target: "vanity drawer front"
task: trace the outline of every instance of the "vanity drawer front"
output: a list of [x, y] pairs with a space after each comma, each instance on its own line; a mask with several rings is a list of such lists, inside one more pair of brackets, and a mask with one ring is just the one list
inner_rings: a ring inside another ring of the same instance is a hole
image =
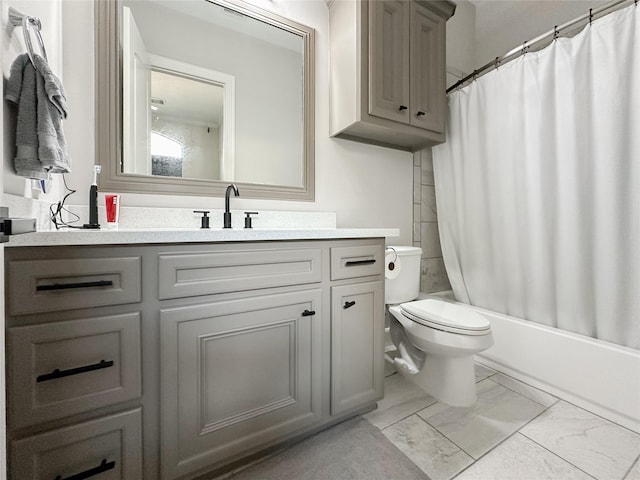
[[102, 480], [142, 480], [142, 454], [141, 411], [140, 408], [14, 441], [11, 443], [9, 477], [14, 480], [27, 479], [45, 479], [94, 478]]
[[94, 318], [9, 328], [8, 333], [8, 387], [11, 394], [9, 398], [9, 427], [15, 429], [141, 397], [140, 352], [140, 313], [131, 313]]
[[46, 260], [11, 260], [8, 265], [8, 283], [11, 287], [12, 293], [8, 299], [8, 314], [17, 315], [132, 303], [141, 301], [141, 257], [120, 257], [118, 258], [81, 258]]
[[384, 262], [384, 251], [382, 245], [359, 245], [361, 246], [338, 247], [331, 248], [331, 280], [337, 280], [367, 276], [383, 274]]
[[321, 248], [316, 248], [279, 250], [271, 249], [239, 251], [203, 252], [184, 254], [159, 254], [159, 296], [160, 300], [205, 295], [321, 282]]

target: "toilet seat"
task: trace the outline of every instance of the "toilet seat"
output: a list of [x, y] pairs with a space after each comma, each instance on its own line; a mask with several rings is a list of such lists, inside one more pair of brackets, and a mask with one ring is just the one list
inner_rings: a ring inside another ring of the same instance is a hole
[[451, 303], [436, 299], [427, 299], [404, 303], [400, 305], [403, 315], [411, 320], [428, 327], [447, 332], [468, 335], [487, 335], [491, 333], [489, 320], [482, 315], [460, 306]]

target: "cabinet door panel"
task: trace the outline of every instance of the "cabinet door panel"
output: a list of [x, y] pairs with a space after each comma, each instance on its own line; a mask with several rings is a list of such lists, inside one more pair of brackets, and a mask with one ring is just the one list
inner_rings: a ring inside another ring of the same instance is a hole
[[[321, 413], [320, 380], [321, 326], [321, 290], [311, 290], [284, 294], [161, 310], [162, 336], [162, 461], [164, 478], [174, 478], [196, 471], [253, 448], [257, 448], [319, 421]], [[316, 313], [308, 316], [304, 311]]]
[[371, 403], [382, 397], [383, 391], [384, 320], [383, 285], [381, 281], [360, 284], [332, 287], [332, 357], [331, 370], [332, 393], [331, 414], [336, 415], [353, 408]]
[[369, 2], [369, 114], [400, 122], [409, 123], [409, 2], [396, 0], [386, 0]]
[[411, 2], [411, 45], [410, 49], [411, 69], [411, 94], [410, 123], [414, 126], [438, 132], [444, 132], [445, 100], [445, 21], [439, 16], [418, 2]]

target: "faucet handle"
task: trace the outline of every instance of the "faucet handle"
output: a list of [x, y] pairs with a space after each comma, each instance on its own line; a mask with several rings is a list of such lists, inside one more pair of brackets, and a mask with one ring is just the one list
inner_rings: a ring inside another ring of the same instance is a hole
[[207, 215], [211, 212], [210, 211], [198, 210], [194, 210], [193, 213], [199, 213], [203, 214], [202, 218], [201, 219], [201, 229], [209, 229], [209, 223], [210, 219]]
[[248, 212], [246, 211], [244, 212], [246, 216], [244, 220], [245, 220], [245, 224], [244, 228], [247, 229], [251, 229], [252, 227], [252, 219], [251, 215], [257, 215], [260, 213], [258, 212]]

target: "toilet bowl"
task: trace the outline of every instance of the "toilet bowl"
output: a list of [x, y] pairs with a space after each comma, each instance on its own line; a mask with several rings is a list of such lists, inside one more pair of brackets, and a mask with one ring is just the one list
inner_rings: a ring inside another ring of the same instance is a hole
[[464, 407], [473, 405], [477, 399], [475, 380], [474, 354], [487, 349], [494, 343], [490, 323], [487, 318], [478, 313], [436, 297], [415, 300], [419, 295], [419, 270], [421, 249], [416, 247], [389, 247], [387, 262], [395, 258], [394, 275], [387, 275], [385, 287], [385, 299], [387, 304], [390, 338], [397, 351], [395, 358], [387, 357], [400, 373], [439, 401], [453, 406]]

